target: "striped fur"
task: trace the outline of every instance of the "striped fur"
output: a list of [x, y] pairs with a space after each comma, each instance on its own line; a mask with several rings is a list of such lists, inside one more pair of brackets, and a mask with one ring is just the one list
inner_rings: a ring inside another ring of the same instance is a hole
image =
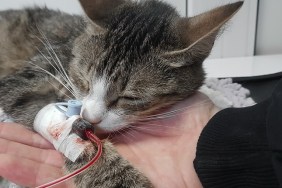
[[[12, 10], [0, 12], [0, 81], [0, 107], [16, 121], [32, 128], [34, 117], [42, 107], [52, 102], [64, 101], [73, 98], [84, 101], [82, 117], [94, 125], [97, 131], [102, 133], [115, 131], [126, 127], [130, 124], [153, 113], [157, 110], [171, 105], [188, 97], [196, 91], [202, 84], [204, 77], [202, 62], [209, 54], [220, 27], [241, 7], [240, 3], [228, 5], [190, 19], [180, 17], [176, 11], [169, 5], [158, 0], [149, 0], [140, 2], [125, 0], [79, 0], [89, 18], [84, 18], [42, 8], [18, 10]], [[76, 177], [75, 182], [77, 187], [98, 187], [102, 188], [121, 187], [142, 187], [147, 188], [153, 186], [145, 176], [119, 155], [109, 141], [105, 139], [103, 156], [96, 164], [83, 174]], [[72, 171], [81, 166], [94, 156], [95, 150], [93, 145], [93, 151], [84, 153], [75, 163], [66, 160], [66, 171]]]

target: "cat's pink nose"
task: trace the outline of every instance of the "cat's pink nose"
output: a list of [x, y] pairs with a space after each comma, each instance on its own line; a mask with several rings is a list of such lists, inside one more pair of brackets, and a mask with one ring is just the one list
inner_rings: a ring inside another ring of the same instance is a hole
[[89, 122], [93, 125], [99, 124], [102, 120], [101, 116], [99, 117], [100, 116], [96, 116], [92, 113], [85, 109], [85, 110], [82, 111], [81, 115], [83, 119]]

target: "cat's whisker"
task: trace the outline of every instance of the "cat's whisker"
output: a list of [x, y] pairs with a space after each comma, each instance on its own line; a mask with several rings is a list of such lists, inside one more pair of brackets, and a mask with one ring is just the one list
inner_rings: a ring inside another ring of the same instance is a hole
[[107, 137], [107, 138], [114, 146], [116, 143], [113, 138], [117, 135], [121, 134], [119, 132], [119, 130], [118, 130], [114, 132], [110, 132], [108, 136]]
[[[43, 56], [41, 57], [44, 57], [47, 61], [59, 74], [64, 80], [67, 84], [68, 83], [68, 79], [67, 81], [65, 77], [63, 77], [65, 76], [61, 74], [61, 73], [53, 64], [46, 56], [45, 54], [44, 56], [44, 54], [41, 50], [37, 48], [38, 52]], [[72, 90], [71, 86], [69, 89], [71, 89]]]
[[[75, 93], [71, 90], [73, 89], [71, 88], [66, 85], [62, 84], [62, 82], [60, 82], [70, 93], [71, 91], [71, 94], [75, 97], [77, 97], [73, 94]], [[52, 67], [53, 65], [48, 58], [39, 50], [39, 53], [42, 53], [41, 55], [47, 60], [47, 63], [48, 61], [51, 65]], [[44, 69], [45, 71], [43, 72], [46, 72], [44, 73], [49, 72], [49, 76], [51, 73], [53, 76], [52, 75], [53, 79], [55, 77], [58, 79], [56, 79], [57, 81], [60, 79], [56, 77], [58, 76], [53, 75], [52, 73]], [[38, 68], [39, 66], [42, 70], [43, 68], [38, 65], [35, 64], [30, 62], [29, 63]], [[55, 66], [54, 69], [56, 69]]]
[[[59, 68], [57, 64], [52, 56], [48, 47], [40, 38], [36, 36], [38, 39], [39, 40], [43, 43], [50, 56], [55, 63], [56, 64], [56, 68], [54, 65], [44, 54], [41, 50], [36, 47], [36, 48], [38, 51], [47, 61], [54, 69], [55, 70], [58, 72], [61, 77], [62, 78], [63, 78], [65, 82], [69, 85], [70, 85], [69, 82], [62, 72], [57, 68]], [[72, 94], [75, 98], [79, 98], [78, 97], [76, 94], [74, 95], [75, 92], [74, 91], [72, 87], [71, 86], [67, 88], [69, 89], [67, 90], [72, 90]]]
[[[39, 52], [47, 61], [54, 69], [60, 73], [58, 69], [54, 66], [48, 58], [42, 53], [40, 49], [38, 49]], [[66, 85], [66, 86], [70, 92], [70, 89], [72, 91], [72, 95], [77, 98], [77, 95], [76, 97], [75, 93], [72, 88]], [[60, 75], [66, 83], [68, 83], [65, 77], [61, 74]]]
[[171, 118], [176, 116], [179, 115], [190, 113], [191, 111], [192, 110], [200, 105], [204, 105], [210, 103], [210, 101], [211, 100], [207, 99], [199, 103], [184, 107], [174, 110], [169, 111], [167, 112], [151, 115], [146, 116], [142, 117], [131, 115], [128, 116], [130, 120], [131, 119], [133, 118], [135, 120], [131, 123], [134, 123], [139, 122], [137, 123], [143, 122], [156, 121], [158, 120]]
[[121, 130], [117, 130], [118, 135], [120, 135], [125, 136], [126, 132], [126, 130], [124, 129], [119, 129]]
[[137, 125], [141, 125], [143, 127], [147, 126], [150, 127], [154, 127], [152, 126], [157, 127], [165, 128], [167, 127], [172, 129], [176, 128], [174, 129], [178, 129], [173, 126], [160, 124], [161, 123], [153, 123], [150, 121], [141, 121], [135, 120], [137, 121], [128, 122], [128, 126], [124, 129], [126, 130], [127, 128], [134, 127], [140, 127]]
[[[145, 122], [138, 122], [138, 126], [133, 126], [136, 127], [146, 127], [153, 128], [151, 127], [156, 128], [154, 127], [162, 128], [177, 129], [179, 129], [179, 127], [176, 127], [172, 125], [157, 124]], [[142, 126], [139, 126], [140, 125]]]
[[145, 124], [143, 125], [133, 126], [131, 127], [137, 130], [144, 131], [154, 132], [163, 133], [168, 133], [172, 131], [174, 132], [179, 131], [177, 132], [181, 132], [185, 129], [183, 127], [177, 126], [178, 127], [172, 126], [159, 125], [149, 124]]
[[[72, 91], [69, 91], [66, 85], [65, 85], [61, 82], [55, 78], [62, 86], [63, 84], [63, 88], [64, 86], [72, 95], [74, 94], [70, 92]], [[58, 88], [49, 81], [46, 82], [48, 82], [56, 89], [59, 91], [60, 91]], [[72, 97], [71, 97], [65, 93], [62, 94], [65, 95], [67, 98], [72, 99], [74, 98]], [[44, 71], [40, 71], [45, 73], [47, 72]], [[54, 78], [53, 75], [52, 77]], [[50, 75], [50, 74], [49, 73], [49, 75]]]
[[121, 133], [121, 136], [127, 140], [129, 142], [135, 141], [134, 140], [134, 135], [130, 134], [129, 131], [124, 131], [124, 133]]
[[63, 73], [63, 74], [68, 81], [72, 89], [73, 87], [74, 89], [74, 85], [67, 74], [60, 60], [54, 50], [51, 46], [51, 45], [47, 39], [46, 37], [46, 39], [47, 41], [50, 47], [50, 48], [54, 54], [56, 58], [59, 65], [60, 68], [61, 66], [61, 69]]
[[129, 132], [126, 132], [122, 135], [130, 142], [134, 141], [134, 135], [133, 135], [128, 131]]
[[199, 105], [203, 105], [207, 103], [207, 102], [211, 100], [207, 99], [205, 100], [204, 100], [201, 102], [188, 106], [184, 107], [174, 110], [162, 113], [150, 115], [146, 117], [154, 117], [162, 115], [164, 115], [180, 111], [185, 111], [186, 109], [195, 108], [193, 107], [198, 107]]
[[182, 132], [182, 130], [181, 129], [177, 130], [160, 129], [156, 129], [151, 127], [140, 127], [136, 126], [136, 127], [133, 126], [131, 130], [132, 131], [141, 132], [139, 131], [144, 132], [151, 134], [156, 134], [167, 135], [171, 135], [173, 130], [173, 135], [176, 135], [174, 134], [179, 133], [179, 136]]
[[151, 131], [167, 131], [165, 130], [158, 130], [153, 127], [144, 125], [145, 126], [131, 126], [131, 129], [140, 130], [145, 130], [148, 131], [146, 130]]
[[[44, 33], [37, 27], [38, 30], [41, 35], [45, 41], [45, 42], [55, 57], [54, 61], [57, 65], [58, 67], [62, 72], [65, 77], [68, 81], [69, 84], [72, 89], [73, 89], [74, 93], [76, 93], [75, 89], [74, 91], [75, 86], [74, 85], [67, 74], [59, 58], [52, 47], [51, 43], [50, 42]], [[79, 96], [73, 95], [77, 97]], [[46, 48], [46, 45], [45, 46]], [[58, 61], [55, 61], [56, 60]]]
[[[49, 81], [48, 81], [50, 85], [51, 85], [56, 89], [59, 91], [60, 91], [60, 89], [52, 83]], [[71, 97], [65, 93], [62, 94], [65, 95], [68, 99], [72, 99], [72, 97]]]
[[54, 75], [48, 71], [37, 65], [31, 62], [28, 63], [32, 64], [36, 68], [40, 70], [45, 73], [46, 73], [52, 77], [62, 85], [74, 96], [76, 95], [67, 87], [69, 86], [67, 86], [58, 78]]
[[136, 127], [140, 127], [137, 125], [141, 125], [143, 127], [147, 126], [150, 127], [154, 126], [163, 127], [163, 128], [166, 127], [171, 127], [169, 128], [173, 127], [168, 125], [163, 125], [155, 123], [150, 122], [146, 122], [132, 121], [133, 122], [128, 122], [128, 124], [125, 129], [121, 129], [123, 130], [127, 130], [129, 128]]
[[[56, 65], [60, 70], [62, 74], [64, 73], [64, 71], [63, 73], [64, 69], [62, 66], [58, 66], [60, 65], [60, 61], [59, 61], [58, 57], [56, 57], [56, 54], [52, 47], [52, 46], [45, 34], [41, 31], [37, 25], [35, 26], [37, 26], [37, 30], [38, 30], [43, 39], [42, 41], [39, 37], [36, 37], [40, 40], [47, 50], [50, 56], [56, 64]], [[54, 58], [57, 58], [57, 62], [56, 59]]]
[[183, 134], [183, 131], [180, 129], [172, 132], [171, 130], [166, 130], [168, 129], [163, 130], [151, 129], [143, 129], [139, 127], [133, 126], [132, 126], [130, 131], [131, 133], [134, 132], [139, 133], [141, 131], [145, 132], [147, 134], [157, 135], [164, 136], [179, 136]]
[[197, 104], [185, 107], [174, 110], [168, 112], [157, 114], [152, 115], [144, 117], [145, 118], [138, 118], [138, 121], [142, 121], [146, 120], [144, 121], [163, 119], [174, 117], [174, 116], [183, 114], [187, 113], [194, 108], [199, 106], [200, 105], [204, 105], [208, 103], [209, 103], [210, 100], [204, 100], [203, 102], [197, 103]]
[[40, 53], [49, 63], [61, 76], [63, 79], [64, 77], [64, 79], [68, 84], [68, 80], [67, 80], [62, 72], [58, 66], [55, 60], [50, 51], [48, 46], [45, 46], [45, 48], [47, 51], [49, 55], [49, 56], [54, 63], [56, 65], [53, 65], [53, 64], [41, 50], [37, 48], [37, 49]]
[[50, 48], [47, 43], [42, 40], [42, 39], [35, 35], [38, 40], [45, 46], [45, 48], [47, 51], [49, 55], [49, 56], [54, 62], [56, 66], [56, 68], [53, 64], [46, 56], [46, 55], [43, 54], [42, 51], [37, 48], [39, 47], [36, 47], [36, 48], [40, 53], [49, 63], [65, 80], [67, 83], [67, 80], [64, 75], [62, 71], [61, 70], [61, 69], [56, 62], [56, 61], [51, 53]]
[[53, 64], [47, 57], [48, 56], [44, 55], [44, 53], [37, 47], [36, 46], [37, 51], [43, 56], [41, 57], [44, 57], [47, 61], [57, 72], [61, 73]]

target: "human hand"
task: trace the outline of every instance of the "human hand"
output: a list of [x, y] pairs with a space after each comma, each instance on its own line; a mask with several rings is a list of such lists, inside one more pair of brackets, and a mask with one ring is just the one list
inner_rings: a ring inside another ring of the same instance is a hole
[[[193, 161], [195, 156], [197, 140], [203, 128], [211, 117], [217, 110], [211, 101], [204, 95], [198, 93], [193, 96], [169, 109], [160, 116], [153, 116], [145, 122], [137, 124], [120, 134], [115, 135], [111, 138], [119, 153], [138, 169], [148, 177], [156, 187], [191, 187], [196, 188], [201, 186], [193, 166]], [[53, 146], [37, 134], [28, 130], [20, 125], [12, 123], [0, 123], [0, 175], [20, 185], [34, 187], [58, 178], [62, 176], [63, 157], [60, 153], [54, 150]], [[71, 187], [72, 181], [67, 184], [61, 184], [57, 187]], [[174, 114], [169, 112], [174, 110]]]
[[[0, 176], [1, 176], [19, 185], [27, 187], [35, 187], [43, 184], [63, 176], [62, 165], [63, 167], [64, 162], [62, 154], [55, 150], [51, 144], [39, 135], [27, 129], [21, 125], [14, 123], [0, 123]], [[71, 181], [59, 185], [56, 187], [65, 188], [70, 188], [72, 184]]]
[[200, 93], [197, 93], [182, 102], [177, 104], [159, 115], [150, 116], [146, 122], [140, 123], [133, 126], [126, 131], [122, 132], [112, 138], [112, 142], [114, 143], [119, 153], [138, 169], [146, 175], [150, 179], [154, 186], [158, 188], [185, 187], [190, 187], [197, 188], [202, 186], [194, 169], [193, 162], [195, 157], [197, 141], [202, 130], [211, 117], [219, 110], [208, 97]]

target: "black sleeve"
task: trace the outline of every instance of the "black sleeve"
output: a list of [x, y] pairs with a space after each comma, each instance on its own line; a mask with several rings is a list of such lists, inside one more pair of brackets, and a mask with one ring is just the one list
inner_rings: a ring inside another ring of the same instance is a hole
[[266, 121], [267, 126], [266, 126], [268, 141], [269, 141], [269, 145], [272, 155], [272, 161], [274, 169], [276, 173], [276, 176], [279, 182], [280, 187], [282, 187], [282, 81], [280, 81], [277, 86], [272, 95], [270, 104], [268, 110]]
[[278, 187], [282, 185], [282, 81], [280, 81], [271, 97], [263, 102], [250, 107], [242, 108], [231, 108], [220, 111], [210, 120], [202, 132], [198, 141], [196, 155], [194, 162], [195, 169], [204, 187], [258, 187], [265, 188]]

